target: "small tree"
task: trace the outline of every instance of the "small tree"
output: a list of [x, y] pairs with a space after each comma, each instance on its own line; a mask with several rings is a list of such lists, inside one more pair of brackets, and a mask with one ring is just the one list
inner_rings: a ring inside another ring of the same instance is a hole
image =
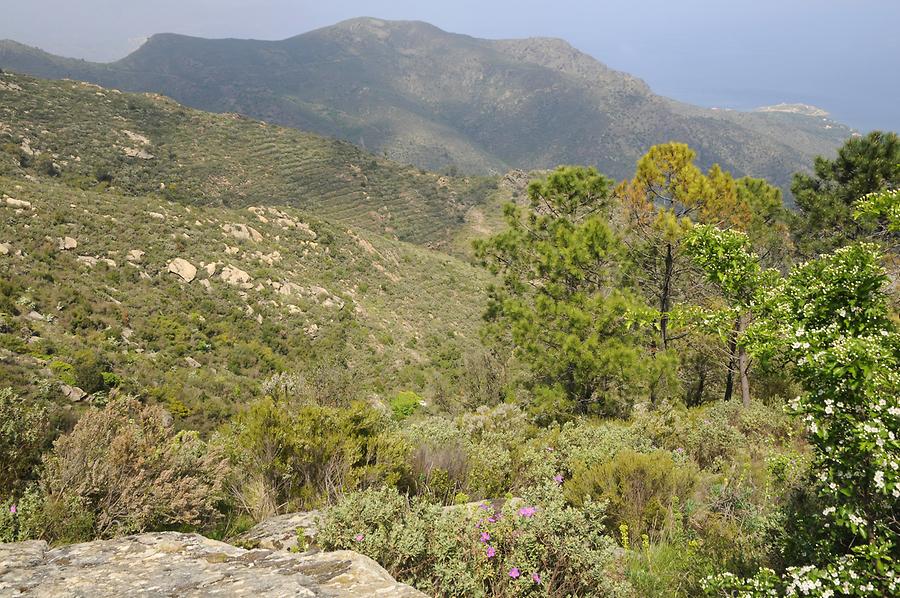
[[620, 264], [625, 249], [608, 224], [609, 180], [590, 168], [560, 167], [543, 180], [534, 182], [528, 187], [529, 208], [508, 204], [505, 209], [507, 230], [475, 246], [482, 263], [501, 277], [501, 284], [491, 288], [487, 317], [489, 336], [502, 337], [508, 334], [517, 355], [529, 366], [535, 381], [536, 409], [551, 419], [577, 412], [599, 411], [609, 414], [625, 413], [636, 395], [647, 385], [647, 366], [633, 320], [647, 310], [623, 285]]
[[[709, 281], [717, 287], [726, 301], [727, 306], [714, 312], [704, 312], [702, 319], [712, 331], [727, 339], [729, 356], [735, 361], [740, 383], [742, 401], [745, 406], [750, 405], [750, 389], [749, 380], [750, 358], [742, 338], [750, 323], [753, 315], [753, 306], [758, 302], [763, 276], [758, 257], [750, 251], [750, 243], [747, 235], [733, 231], [723, 231], [711, 226], [701, 225], [694, 228], [685, 238], [685, 247], [695, 262], [706, 274]], [[729, 376], [726, 391], [726, 401], [731, 397], [731, 377]], [[734, 364], [729, 363], [729, 373], [735, 369]]]
[[847, 141], [834, 159], [816, 158], [812, 174], [796, 173], [791, 188], [800, 212], [794, 227], [798, 245], [808, 256], [829, 251], [849, 241], [868, 239], [878, 227], [873, 221], [854, 217], [854, 208], [858, 198], [888, 190], [900, 188], [900, 137], [895, 133], [874, 131], [863, 137], [853, 138]]

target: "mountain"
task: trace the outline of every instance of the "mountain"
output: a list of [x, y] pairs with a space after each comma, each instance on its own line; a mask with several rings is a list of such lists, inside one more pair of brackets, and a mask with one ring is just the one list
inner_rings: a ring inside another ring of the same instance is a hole
[[169, 34], [154, 35], [140, 49], [116, 63], [100, 64], [61, 58], [11, 42], [0, 42], [0, 67], [47, 77], [69, 77], [129, 90], [160, 92], [188, 105], [216, 112], [233, 112], [350, 141], [361, 147], [433, 170], [455, 167], [467, 173], [500, 173], [512, 168], [541, 169], [564, 163], [592, 164], [611, 176], [623, 178], [633, 172], [635, 161], [653, 144], [679, 139], [697, 149], [702, 166], [716, 162], [737, 175], [754, 175], [787, 187], [793, 172], [809, 168], [815, 155], [832, 153], [853, 131], [823, 117], [794, 112], [741, 112], [698, 108], [655, 95], [642, 80], [611, 69], [559, 39], [485, 40], [446, 32], [422, 22], [394, 22], [362, 17], [281, 41], [223, 39], [213, 40]]
[[431, 397], [430, 386], [452, 387], [454, 376], [480, 345], [477, 332], [490, 277], [463, 260], [396, 238], [400, 236], [426, 244], [447, 243], [463, 230], [463, 192], [473, 192], [465, 181], [427, 174], [367, 154], [348, 144], [233, 116], [200, 113], [158, 96], [127, 94], [73, 81], [47, 81], [7, 73], [0, 75], [0, 385], [36, 393], [52, 384], [111, 386], [131, 393], [153, 388], [154, 397], [193, 426], [205, 428], [229, 416], [278, 371], [300, 374], [323, 395], [362, 399], [409, 389]]

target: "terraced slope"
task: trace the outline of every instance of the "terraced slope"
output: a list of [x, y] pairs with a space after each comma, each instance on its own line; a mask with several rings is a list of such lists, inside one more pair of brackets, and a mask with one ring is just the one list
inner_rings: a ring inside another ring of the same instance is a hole
[[350, 144], [252, 120], [232, 114], [218, 115], [188, 109], [162, 96], [127, 94], [73, 81], [50, 81], [6, 73], [0, 76], [0, 173], [13, 176], [29, 173], [55, 174], [72, 185], [84, 188], [108, 187], [124, 195], [153, 194], [190, 204], [218, 206], [291, 205], [335, 222], [422, 244], [442, 245], [459, 226], [467, 209], [481, 201], [494, 183], [489, 179], [460, 179], [435, 175], [371, 155]]
[[428, 24], [361, 18], [280, 41], [212, 40], [169, 34], [156, 35], [133, 54], [113, 64], [96, 64], [61, 58], [10, 42], [0, 43], [0, 67], [52, 77], [66, 76], [131, 90], [162, 92], [192, 106], [220, 112], [236, 112], [339, 138], [433, 170], [456, 166], [466, 172], [501, 173], [513, 168], [540, 169], [570, 163], [594, 165], [610, 176], [625, 178], [633, 171], [635, 160], [652, 145], [674, 140], [686, 142], [697, 150], [703, 167], [716, 162], [732, 173], [766, 178], [786, 188], [794, 171], [809, 168], [815, 155], [830, 155], [853, 131], [820, 115], [716, 111], [682, 104], [654, 94], [642, 80], [609, 68], [559, 39], [486, 40], [448, 33]]

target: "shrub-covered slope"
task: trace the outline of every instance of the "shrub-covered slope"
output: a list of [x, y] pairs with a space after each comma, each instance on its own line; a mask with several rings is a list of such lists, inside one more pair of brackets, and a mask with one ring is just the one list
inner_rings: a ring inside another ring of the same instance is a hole
[[55, 181], [0, 177], [0, 311], [2, 315], [0, 386], [39, 388], [40, 380], [61, 381], [88, 391], [113, 388], [150, 389], [175, 412], [213, 421], [230, 413], [233, 405], [253, 395], [265, 379], [278, 372], [302, 373], [310, 383], [342, 400], [410, 388], [430, 396], [431, 375], [451, 379], [464, 353], [478, 345], [477, 332], [486, 275], [459, 260], [424, 248], [333, 225], [290, 208], [255, 206], [244, 209], [185, 205], [160, 198], [75, 189]]

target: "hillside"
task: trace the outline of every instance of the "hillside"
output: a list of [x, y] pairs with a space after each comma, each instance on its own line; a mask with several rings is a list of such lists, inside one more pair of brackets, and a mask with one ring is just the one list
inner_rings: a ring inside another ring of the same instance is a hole
[[[461, 182], [409, 170], [363, 154], [349, 145], [241, 119], [186, 110], [167, 99], [116, 93], [80, 83], [42, 81], [6, 74], [0, 81], [0, 253], [0, 384], [38, 395], [61, 382], [74, 387], [94, 379], [102, 397], [109, 391], [150, 392], [174, 413], [201, 428], [222, 420], [259, 392], [266, 380], [277, 373], [297, 374], [329, 400], [386, 397], [401, 390], [415, 390], [429, 399], [454, 389], [465, 358], [479, 347], [477, 334], [487, 280], [486, 273], [446, 254], [371, 232], [380, 226], [367, 213], [381, 202], [404, 217], [395, 230], [429, 242], [450, 237], [457, 207], [440, 205]], [[277, 169], [292, 148], [311, 159], [296, 166], [316, 176], [291, 178], [292, 171]], [[419, 201], [415, 183], [434, 184], [434, 198]], [[269, 159], [257, 162], [254, 144], [271, 149]], [[363, 164], [359, 171], [343, 170], [351, 158]], [[355, 185], [368, 176], [370, 183], [361, 193]]]
[[367, 149], [383, 151], [395, 159], [433, 169], [457, 167], [466, 172], [499, 173], [513, 168], [540, 169], [563, 163], [591, 164], [615, 178], [629, 175], [637, 158], [653, 144], [680, 139], [698, 150], [702, 166], [717, 162], [734, 174], [760, 176], [786, 187], [793, 172], [807, 168], [816, 154], [831, 154], [853, 131], [827, 119], [792, 113], [715, 111], [686, 105], [655, 95], [642, 80], [613, 70], [558, 39], [486, 40], [448, 33], [425, 23], [384, 21], [364, 17], [280, 41], [211, 40], [168, 34], [156, 35], [130, 56], [109, 65], [60, 58], [10, 42], [0, 43], [0, 67], [52, 77], [71, 77], [124, 89], [161, 92], [191, 106], [219, 112], [235, 112], [347, 140]]
[[166, 198], [197, 205], [239, 206], [260, 205], [293, 205], [336, 222], [419, 243], [437, 245], [447, 240], [470, 206], [479, 203], [494, 182], [490, 180], [443, 177], [368, 154], [348, 143], [254, 121], [233, 114], [219, 115], [191, 110], [159, 95], [132, 95], [72, 81], [50, 81], [6, 74], [0, 81], [0, 175], [41, 170], [58, 174], [72, 185], [86, 187], [101, 183], [125, 194], [156, 193]]

